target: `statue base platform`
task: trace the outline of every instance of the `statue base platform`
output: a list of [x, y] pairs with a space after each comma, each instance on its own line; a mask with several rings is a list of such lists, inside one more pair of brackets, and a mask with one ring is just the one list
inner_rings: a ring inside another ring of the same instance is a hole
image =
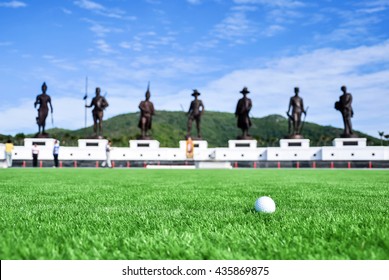
[[81, 148], [105, 148], [108, 142], [108, 140], [106, 139], [79, 139], [78, 142], [78, 147]]
[[46, 138], [40, 137], [42, 138], [25, 138], [24, 141], [24, 147], [31, 148], [35, 144], [38, 146], [42, 147], [46, 147], [53, 148], [55, 139], [51, 138]]
[[293, 135], [289, 135], [285, 138], [288, 139], [304, 139], [304, 136], [300, 134], [291, 134]]
[[136, 139], [139, 140], [153, 140], [151, 136], [140, 136]]
[[280, 147], [283, 148], [295, 148], [299, 147], [304, 148], [309, 148], [310, 144], [310, 140], [308, 139], [297, 138], [293, 139], [281, 139], [280, 142]]
[[365, 138], [335, 138], [333, 141], [333, 146], [336, 147], [366, 147], [367, 145], [367, 139]]
[[43, 138], [47, 139], [51, 137], [50, 136], [48, 133], [38, 133], [33, 137], [35, 138], [39, 138], [37, 139]]
[[359, 138], [357, 134], [342, 134], [341, 133], [340, 138]]
[[[193, 145], [195, 149], [207, 149], [208, 147], [208, 142], [204, 140], [193, 140]], [[179, 140], [179, 145], [180, 149], [186, 150], [186, 142], [185, 140], [181, 140], [180, 142]]]
[[186, 141], [189, 137], [194, 141], [196, 140], [197, 141], [203, 141], [203, 138], [202, 137], [194, 136], [186, 135], [185, 137]]
[[237, 140], [254, 140], [252, 136], [248, 135], [246, 136], [237, 136]]
[[243, 139], [241, 140], [229, 140], [228, 142], [228, 146], [230, 149], [234, 149], [239, 148], [237, 149], [246, 148], [253, 148], [251, 149], [257, 148], [257, 140], [247, 139], [243, 140]]
[[94, 135], [87, 136], [86, 139], [100, 139], [98, 140], [104, 139], [104, 137], [99, 135], [94, 134]]
[[129, 146], [131, 149], [146, 148], [158, 149], [160, 146], [160, 145], [159, 141], [155, 140], [148, 140], [145, 139], [141, 140], [130, 140], [129, 142]]

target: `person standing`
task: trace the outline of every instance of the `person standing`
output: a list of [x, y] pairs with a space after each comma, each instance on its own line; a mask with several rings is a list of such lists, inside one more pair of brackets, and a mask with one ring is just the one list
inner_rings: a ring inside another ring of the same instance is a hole
[[193, 157], [194, 151], [194, 147], [192, 138], [189, 136], [186, 141], [186, 158], [188, 158], [192, 159]]
[[106, 151], [106, 160], [102, 165], [103, 167], [108, 166], [110, 168], [112, 168], [112, 165], [110, 153], [112, 149], [112, 141], [109, 140], [107, 144], [105, 149]]
[[53, 152], [54, 162], [54, 166], [56, 169], [59, 165], [58, 158], [60, 145], [58, 140], [56, 139], [54, 142]]
[[39, 149], [36, 143], [34, 143], [33, 146], [32, 151], [33, 163], [33, 167], [37, 167], [38, 165], [38, 161]]
[[237, 118], [237, 125], [242, 131], [242, 136], [239, 136], [238, 139], [251, 139], [251, 137], [248, 132], [248, 131], [252, 124], [250, 118], [249, 113], [252, 107], [252, 103], [251, 99], [246, 96], [251, 91], [248, 91], [247, 87], [244, 87], [242, 91], [239, 92], [243, 94], [243, 97], [238, 101], [235, 113], [235, 115]]
[[14, 146], [12, 142], [10, 141], [12, 140], [8, 140], [5, 146], [6, 159], [7, 167], [12, 167], [12, 152], [14, 148]]

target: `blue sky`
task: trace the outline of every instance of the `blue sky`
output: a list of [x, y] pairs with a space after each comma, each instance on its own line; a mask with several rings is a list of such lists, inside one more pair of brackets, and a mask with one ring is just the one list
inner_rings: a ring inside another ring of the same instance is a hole
[[[389, 0], [354, 1], [256, 0], [97, 0], [16, 1], [0, 0], [0, 51], [1, 97], [0, 108], [2, 123], [0, 127], [0, 134], [32, 133], [36, 131], [34, 102], [45, 80], [54, 108], [54, 126], [70, 129], [82, 128], [84, 124], [84, 108], [85, 80], [88, 76], [88, 97], [93, 97], [95, 87], [99, 86], [110, 104], [105, 113], [105, 119], [119, 114], [138, 111], [138, 104], [143, 98], [149, 80], [151, 84], [151, 98], [157, 110], [188, 110], [193, 88], [199, 90], [206, 110], [233, 112], [243, 87], [248, 86], [253, 104], [252, 115], [259, 118], [273, 113], [284, 115], [295, 86], [300, 87], [300, 94], [309, 110], [307, 120], [323, 125], [342, 127], [341, 114], [334, 109], [334, 103], [341, 94], [340, 87], [345, 84], [354, 97], [354, 128], [378, 137], [378, 130], [389, 133]], [[88, 114], [88, 125], [92, 124], [90, 108]], [[53, 126], [48, 118], [48, 129]]]

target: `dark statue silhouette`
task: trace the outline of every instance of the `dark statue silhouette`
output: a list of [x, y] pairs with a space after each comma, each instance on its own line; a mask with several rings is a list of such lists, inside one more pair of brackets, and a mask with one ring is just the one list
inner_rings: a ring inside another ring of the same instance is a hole
[[235, 113], [235, 115], [237, 118], [237, 125], [242, 131], [242, 135], [237, 137], [237, 139], [251, 139], [253, 138], [249, 135], [248, 131], [252, 124], [250, 118], [249, 113], [252, 107], [252, 102], [246, 95], [251, 91], [248, 91], [247, 87], [244, 87], [242, 91], [239, 92], [243, 94], [243, 97], [238, 101]]
[[201, 94], [195, 89], [192, 95], [195, 99], [191, 102], [190, 107], [187, 114], [188, 115], [187, 130], [187, 138], [190, 137], [194, 139], [191, 135], [192, 123], [194, 119], [196, 121], [197, 135], [197, 139], [201, 139], [202, 138], [201, 133], [201, 126], [200, 128], [201, 118], [204, 111], [204, 106], [202, 101], [197, 98]]
[[137, 139], [144, 140], [148, 140], [152, 138], [148, 135], [148, 131], [152, 128], [152, 117], [154, 114], [154, 108], [153, 104], [150, 100], [150, 87], [149, 84], [146, 92], [145, 95], [145, 100], [140, 102], [139, 106], [140, 112], [140, 117], [139, 121], [138, 126], [141, 130], [141, 136]]
[[97, 87], [95, 92], [95, 96], [91, 101], [90, 105], [85, 105], [85, 107], [89, 108], [93, 106], [94, 106], [92, 112], [94, 124], [94, 137], [96, 137], [101, 138], [103, 134], [103, 124], [102, 126], [104, 111], [109, 105], [105, 97], [100, 94], [101, 91], [99, 87]]
[[351, 119], [352, 118], [354, 114], [352, 106], [352, 96], [349, 92], [348, 94], [346, 86], [342, 86], [341, 90], [344, 94], [339, 97], [339, 101], [335, 102], [335, 109], [341, 112], [343, 120], [344, 126], [344, 131], [341, 137], [345, 138], [349, 138], [358, 137], [357, 135], [353, 133]]
[[[301, 115], [304, 113], [306, 116], [306, 111], [304, 108], [303, 100], [299, 95], [299, 88], [295, 86], [294, 90], [295, 94], [294, 96], [290, 98], [287, 114], [288, 118], [289, 130], [288, 132], [289, 134], [288, 138], [293, 139], [300, 139], [304, 137], [301, 134], [302, 126]], [[290, 115], [290, 113], [291, 108], [292, 109], [292, 113]]]
[[41, 90], [42, 88], [42, 93], [37, 96], [34, 105], [34, 109], [39, 103], [38, 113], [38, 117], [36, 117], [36, 121], [38, 125], [38, 132], [36, 136], [39, 137], [46, 137], [49, 135], [45, 132], [46, 120], [49, 111], [48, 104], [50, 105], [51, 113], [53, 113], [53, 108], [51, 102], [51, 98], [50, 96], [46, 94], [47, 88], [47, 86], [45, 82], [42, 85]]

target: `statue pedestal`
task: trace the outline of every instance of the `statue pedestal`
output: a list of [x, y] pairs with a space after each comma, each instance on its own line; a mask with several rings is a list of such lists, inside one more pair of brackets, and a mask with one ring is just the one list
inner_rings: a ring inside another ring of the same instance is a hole
[[366, 144], [367, 140], [366, 138], [335, 138], [333, 141], [333, 146], [336, 147], [365, 147], [368, 145]]
[[24, 141], [24, 147], [27, 148], [32, 148], [32, 147], [35, 143], [37, 146], [51, 149], [54, 147], [54, 143], [55, 139], [51, 138], [25, 138]]
[[310, 146], [310, 140], [308, 139], [280, 139], [280, 147], [283, 148], [295, 148], [299, 147], [304, 148], [309, 148]]
[[108, 142], [108, 140], [104, 139], [79, 139], [78, 142], [78, 147], [81, 148], [104, 148], [104, 150]]
[[[204, 140], [194, 140], [192, 141], [193, 143], [194, 149], [207, 149], [208, 147], [208, 142]], [[180, 149], [186, 150], [186, 142], [185, 140], [181, 140], [180, 142], [179, 140], [179, 145]]]
[[257, 140], [229, 140], [228, 143], [228, 147], [231, 149], [235, 149], [250, 148], [252, 149], [257, 148]]
[[146, 148], [158, 149], [160, 146], [160, 145], [159, 141], [155, 140], [130, 140], [129, 142], [129, 146], [131, 149]]

